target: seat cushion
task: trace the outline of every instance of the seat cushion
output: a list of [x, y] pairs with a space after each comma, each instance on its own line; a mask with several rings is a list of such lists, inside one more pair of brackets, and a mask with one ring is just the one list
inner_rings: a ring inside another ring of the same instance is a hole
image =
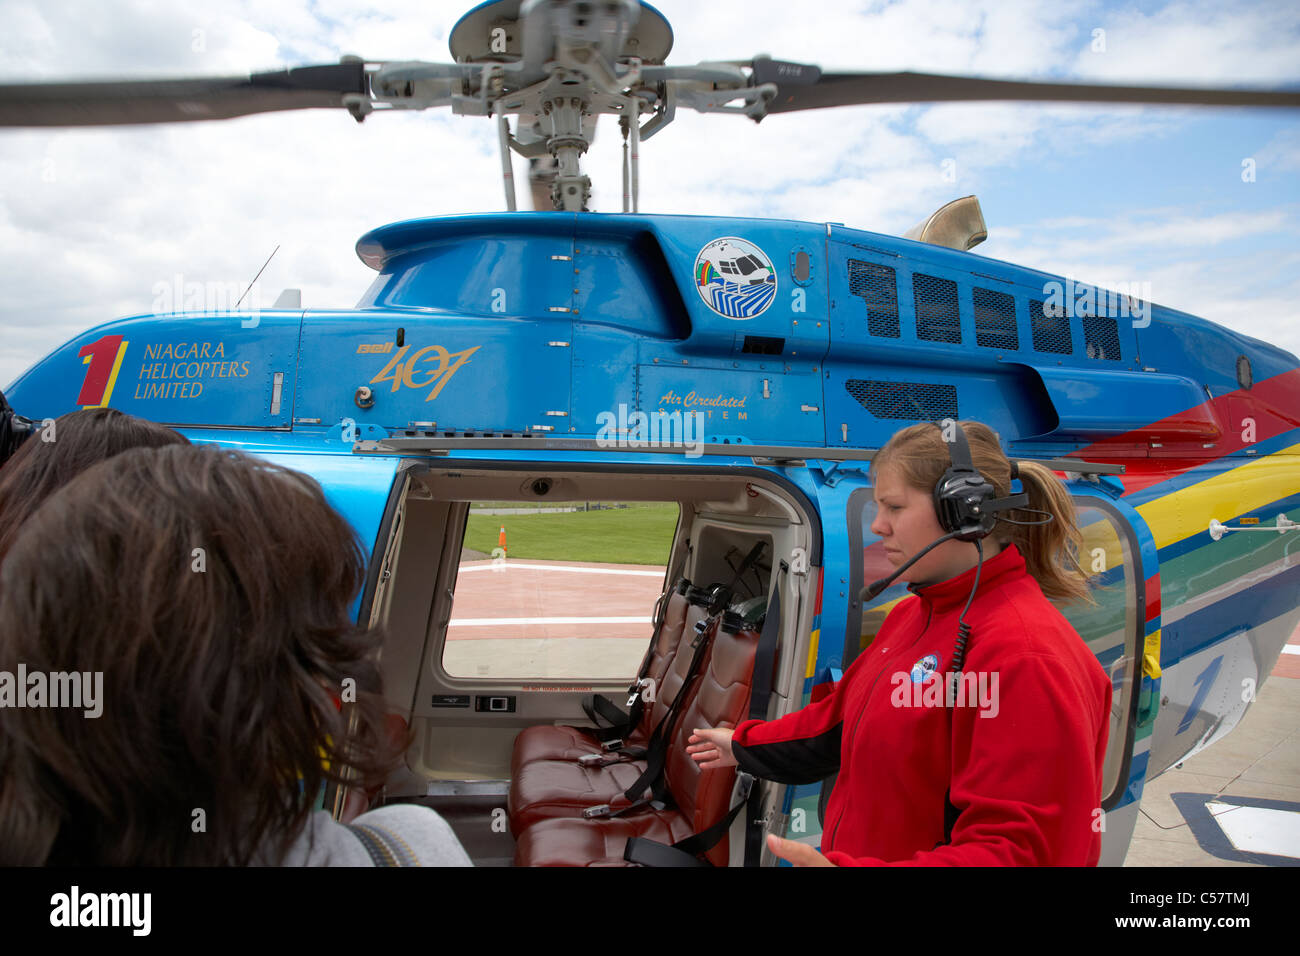
[[628, 816], [598, 820], [570, 819], [543, 820], [529, 827], [518, 837], [515, 862], [517, 866], [628, 866], [623, 857], [628, 840], [636, 836], [670, 844], [691, 835], [690, 827], [682, 815], [672, 810], [657, 811], [646, 808]]
[[573, 761], [543, 760], [525, 763], [511, 781], [508, 799], [508, 807], [511, 831], [517, 836], [537, 822], [558, 817], [581, 818], [582, 812], [593, 805], [612, 804], [616, 809], [629, 803], [623, 794], [638, 778], [645, 769], [645, 761], [630, 761], [615, 763], [602, 767], [588, 767]]
[[[545, 725], [537, 725], [523, 729], [516, 737], [511, 764], [511, 777], [517, 777], [525, 764], [543, 760], [576, 761], [582, 756], [605, 753], [601, 743], [581, 728], [567, 726]], [[631, 746], [644, 746], [646, 734], [638, 732], [624, 742]]]

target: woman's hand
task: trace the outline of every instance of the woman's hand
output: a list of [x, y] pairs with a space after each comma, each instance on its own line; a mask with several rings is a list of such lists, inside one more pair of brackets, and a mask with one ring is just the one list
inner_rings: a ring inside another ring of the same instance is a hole
[[767, 838], [768, 846], [772, 853], [795, 866], [836, 866], [822, 854], [808, 845], [780, 838], [773, 834], [769, 834]]
[[734, 731], [730, 729], [704, 729], [696, 728], [688, 740], [687, 752], [702, 769], [724, 768], [738, 765], [731, 748], [731, 742]]

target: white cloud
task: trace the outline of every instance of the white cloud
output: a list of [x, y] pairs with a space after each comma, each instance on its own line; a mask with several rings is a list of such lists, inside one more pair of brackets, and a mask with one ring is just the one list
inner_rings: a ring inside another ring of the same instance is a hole
[[[0, 132], [0, 338], [0, 385], [82, 328], [149, 308], [158, 281], [247, 282], [277, 244], [281, 245], [260, 283], [268, 299], [285, 286], [302, 287], [307, 307], [351, 306], [373, 277], [352, 251], [358, 235], [376, 225], [418, 216], [501, 210], [503, 203], [493, 124], [445, 113], [375, 115], [359, 126], [341, 111], [318, 110], [174, 127]], [[1062, 183], [1104, 178], [1112, 148], [1141, 142], [1154, 162], [1173, 168], [1181, 159], [1160, 151], [1187, 111], [971, 104], [936, 107], [878, 106], [771, 116], [763, 122], [686, 112], [642, 148], [643, 211], [828, 220], [898, 235], [949, 199], [1022, 178], [1028, 191], [1045, 164], [1060, 165]], [[1097, 4], [927, 0], [874, 3], [834, 0], [794, 8], [785, 0], [709, 2], [667, 0], [656, 4], [676, 31], [671, 63], [770, 55], [840, 69], [1202, 82], [1295, 81], [1296, 14], [1259, 4], [1229, 13], [1185, 2], [1143, 12]], [[102, 75], [226, 74], [334, 61], [345, 52], [373, 58], [447, 60], [447, 32], [469, 4], [398, 0], [358, 5], [344, 0], [182, 0], [164, 5], [135, 0], [50, 4], [0, 0], [0, 79]], [[1214, 319], [1253, 322], [1286, 337], [1287, 302], [1299, 291], [1285, 276], [1262, 292], [1250, 277], [1294, 272], [1297, 191], [1292, 173], [1300, 164], [1296, 129], [1271, 127], [1254, 149], [1261, 190], [1280, 199], [1264, 211], [1237, 195], [1188, 196], [1186, 208], [1152, 209], [1106, 221], [1055, 185], [1038, 221], [999, 222], [997, 194], [986, 200], [990, 255], [1058, 271], [1123, 276], [1138, 269], [1177, 290], [1170, 304]], [[607, 118], [589, 159], [597, 209], [620, 207], [619, 136]], [[1237, 242], [1256, 243], [1253, 257], [1238, 257], [1239, 278], [1214, 264]], [[1107, 29], [1107, 53], [1089, 52], [1093, 23]], [[1152, 247], [1173, 250], [1178, 264], [1146, 258]], [[941, 162], [956, 159], [958, 182], [943, 179]]]
[[1255, 84], [1266, 86], [1278, 81], [1295, 80], [1297, 68], [1295, 38], [1300, 26], [1300, 10], [1293, 5], [1264, 2], [1221, 4], [1200, 0], [1193, 2], [1175, 2], [1149, 13], [1127, 5], [1114, 11], [1097, 10], [1097, 26], [1105, 30], [1105, 52], [1093, 52], [1091, 44], [1074, 58], [1071, 70], [1079, 75], [1116, 81], [1141, 79], [1157, 84]]

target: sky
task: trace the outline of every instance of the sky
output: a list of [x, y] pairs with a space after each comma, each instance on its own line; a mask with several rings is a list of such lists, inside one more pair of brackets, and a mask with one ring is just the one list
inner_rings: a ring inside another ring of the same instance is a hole
[[[770, 116], [763, 121], [685, 111], [641, 148], [641, 212], [825, 220], [898, 236], [950, 199], [978, 195], [990, 233], [976, 253], [1097, 284], [1149, 287], [1150, 298], [1300, 354], [1300, 111], [980, 104], [854, 107]], [[305, 308], [352, 308], [375, 276], [354, 254], [356, 238], [387, 221], [504, 209], [494, 122], [442, 110], [371, 116], [359, 125], [342, 110], [309, 110], [206, 123], [97, 129], [0, 131], [0, 387], [77, 333], [114, 318], [151, 311], [178, 285], [243, 289], [278, 246], [253, 295], [266, 308], [283, 288], [300, 288]], [[664, 0], [656, 5], [675, 30], [669, 64], [751, 59], [756, 53], [848, 71], [912, 70], [988, 77], [1184, 85], [1300, 86], [1300, 6], [1292, 2], [1156, 3], [903, 0], [883, 3], [769, 0]], [[317, 0], [0, 0], [0, 83], [64, 79], [228, 75], [337, 61], [340, 56], [450, 62], [446, 36], [470, 2], [387, 0], [381, 4]], [[620, 209], [619, 139], [607, 119], [586, 161], [598, 213]], [[526, 162], [515, 157], [517, 179], [524, 183]]]

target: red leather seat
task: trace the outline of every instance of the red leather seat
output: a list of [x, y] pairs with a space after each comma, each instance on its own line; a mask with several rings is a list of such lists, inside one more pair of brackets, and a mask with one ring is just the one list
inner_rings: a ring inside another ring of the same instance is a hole
[[[622, 858], [628, 839], [636, 836], [671, 844], [706, 829], [726, 815], [735, 779], [735, 768], [701, 770], [686, 752], [688, 738], [695, 727], [734, 727], [747, 716], [754, 659], [760, 635], [752, 630], [741, 630], [739, 619], [728, 613], [714, 639], [709, 658], [675, 725], [663, 771], [671, 805], [661, 811], [647, 807], [621, 817], [590, 819], [568, 817], [546, 819], [534, 817], [518, 834], [515, 864], [523, 866], [565, 866], [628, 865]], [[704, 855], [713, 865], [727, 865], [728, 843], [725, 837]], [[605, 782], [603, 777], [594, 782], [592, 787]]]
[[[515, 739], [511, 763], [511, 778], [518, 777], [526, 764], [541, 760], [577, 761], [581, 756], [606, 753], [599, 740], [583, 728], [553, 725], [537, 725], [523, 730]], [[690, 583], [683, 581], [670, 594], [664, 614], [662, 625], [653, 639], [645, 674], [653, 683], [657, 699], [666, 672], [672, 663], [685, 628], [689, 604], [687, 594]], [[630, 746], [644, 746], [653, 728], [651, 707], [644, 707], [639, 724], [623, 742]]]
[[[610, 803], [626, 805], [628, 801], [622, 795], [644, 771], [646, 763], [644, 759], [618, 759], [617, 755], [608, 755], [612, 762], [604, 766], [585, 766], [575, 759], [538, 759], [522, 762], [512, 777], [507, 800], [511, 832], [517, 834], [543, 818], [580, 816], [589, 807]], [[698, 625], [705, 624], [705, 640], [712, 638], [708, 615], [707, 593], [692, 590], [685, 616], [683, 634], [692, 638], [679, 640], [670, 664], [658, 685], [653, 706], [646, 709], [644, 739], [665, 718], [687, 681], [696, 651], [693, 640]], [[603, 754], [597, 743], [592, 754]], [[702, 661], [700, 667], [702, 671], [708, 661]]]

